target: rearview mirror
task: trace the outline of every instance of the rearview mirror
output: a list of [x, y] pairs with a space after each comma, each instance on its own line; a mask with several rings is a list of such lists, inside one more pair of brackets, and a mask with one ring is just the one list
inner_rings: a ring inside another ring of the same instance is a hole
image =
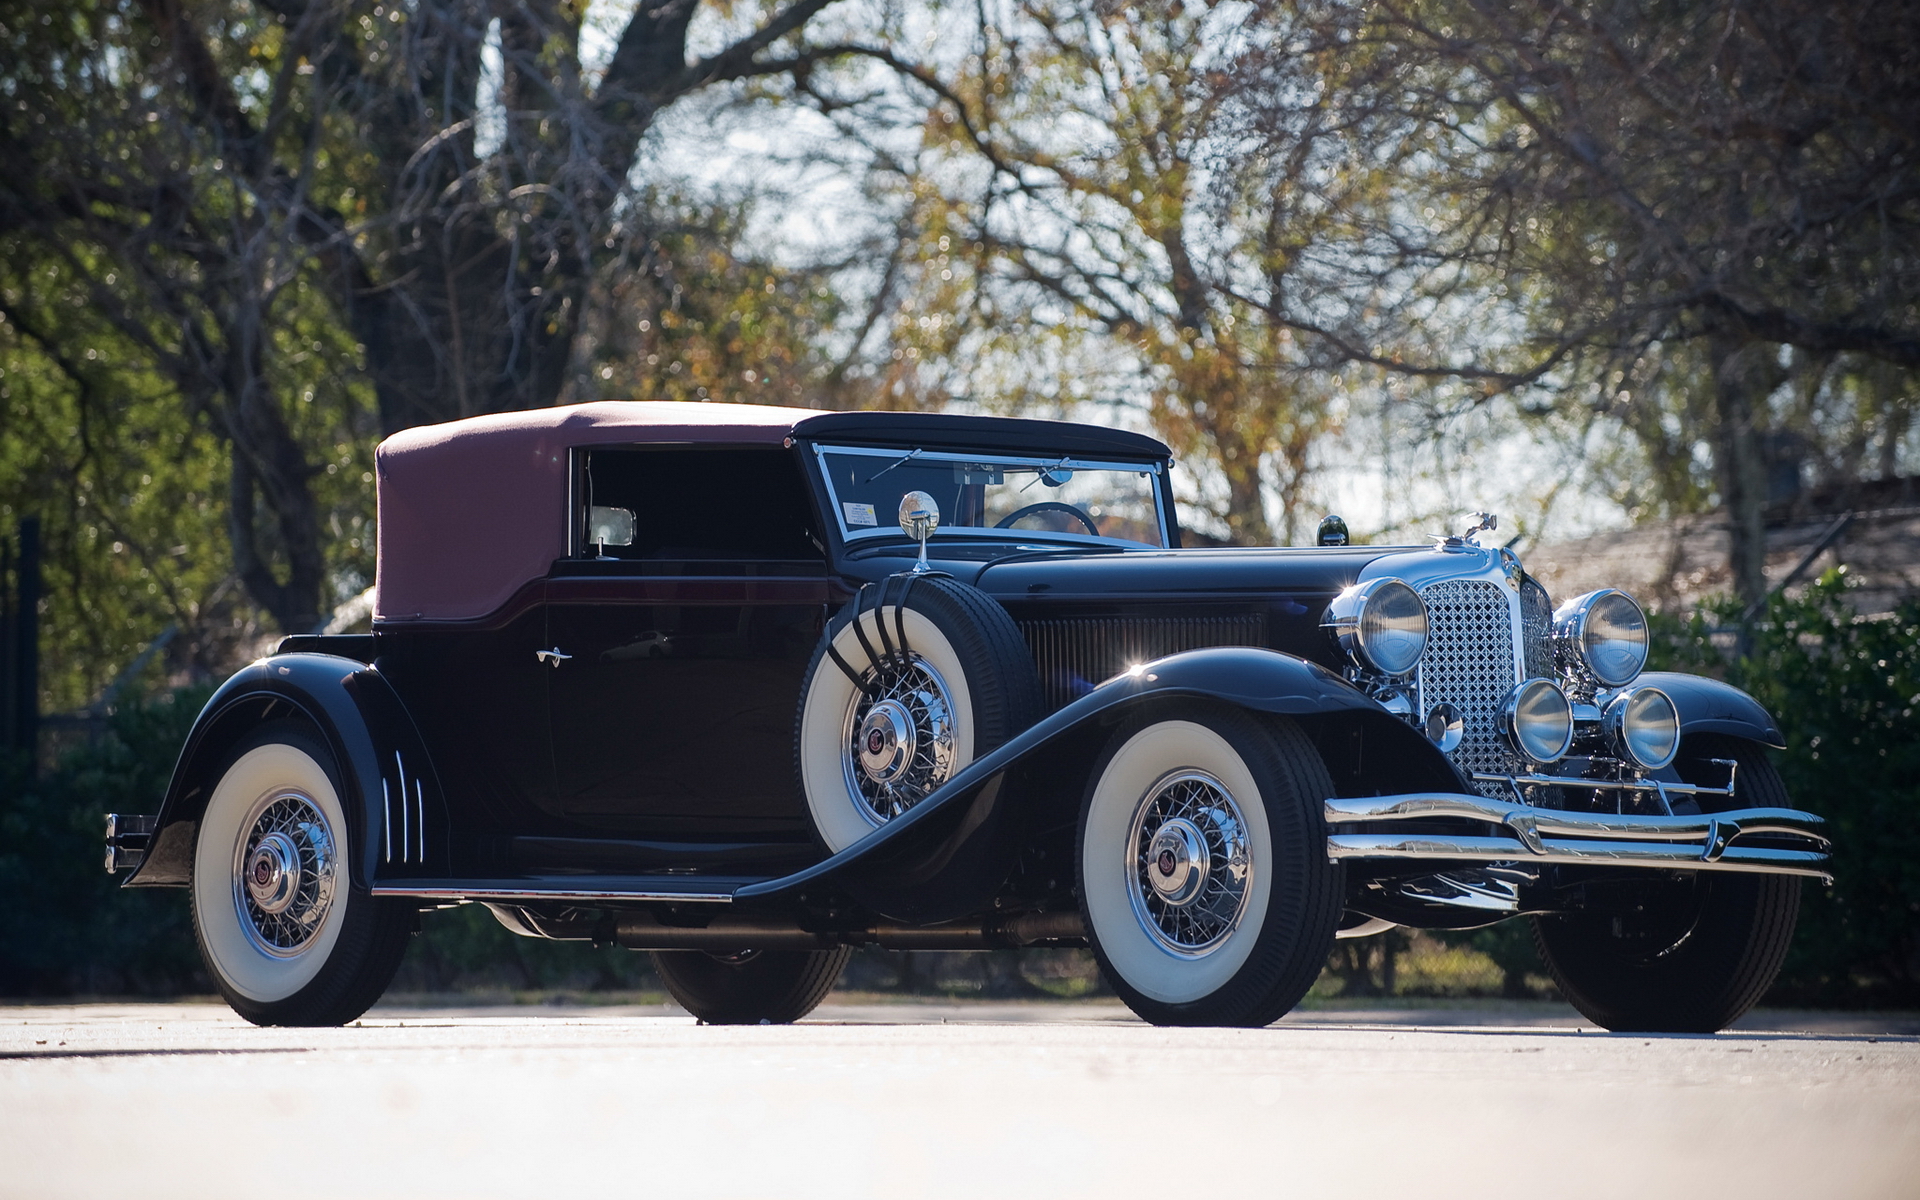
[[634, 511], [621, 507], [593, 506], [588, 509], [587, 543], [594, 547], [617, 546], [631, 546], [634, 540], [636, 523]]

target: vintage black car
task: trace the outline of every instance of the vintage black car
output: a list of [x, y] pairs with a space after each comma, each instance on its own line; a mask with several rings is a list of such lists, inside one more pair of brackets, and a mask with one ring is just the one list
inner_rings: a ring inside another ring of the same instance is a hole
[[186, 886], [206, 967], [234, 1009], [258, 1024], [341, 1024], [379, 998], [423, 909], [480, 902], [514, 933], [651, 950], [673, 996], [708, 1022], [794, 1021], [822, 1000], [854, 945], [912, 948], [1090, 946], [1116, 993], [1149, 1022], [1263, 1026], [1300, 1001], [1338, 938], [1409, 927], [1469, 929], [1525, 914], [1557, 983], [1580, 1011], [1609, 1029], [1714, 1031], [1752, 1005], [1777, 972], [1794, 925], [1801, 877], [1824, 878], [1828, 859], [1819, 817], [1794, 810], [1765, 752], [1781, 735], [1753, 699], [1713, 679], [1644, 671], [1648, 627], [1632, 599], [1608, 589], [1560, 605], [1479, 525], [1425, 547], [1350, 546], [1335, 519], [1311, 548], [1182, 549], [1164, 444], [1132, 433], [1068, 423], [945, 415], [610, 402], [477, 418], [398, 434], [378, 448], [378, 593], [371, 635], [292, 637], [225, 683], [199, 716], [157, 815], [109, 817], [108, 867], [135, 867], [127, 886]]

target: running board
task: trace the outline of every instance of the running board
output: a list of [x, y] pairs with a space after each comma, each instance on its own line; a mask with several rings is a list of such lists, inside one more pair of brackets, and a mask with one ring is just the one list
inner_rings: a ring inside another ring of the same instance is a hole
[[453, 879], [383, 880], [370, 889], [373, 895], [439, 900], [513, 902], [551, 901], [584, 903], [631, 902], [731, 903], [740, 887], [765, 881], [763, 876], [741, 877], [607, 876], [571, 875], [498, 879]]
[[[1784, 808], [1756, 808], [1687, 816], [1638, 816], [1545, 809], [1458, 793], [1424, 793], [1374, 797], [1335, 797], [1324, 802], [1328, 825], [1383, 823], [1386, 831], [1331, 833], [1328, 838], [1329, 859], [1401, 859], [1751, 872], [1805, 876], [1831, 881], [1829, 843], [1821, 832], [1825, 821], [1815, 814]], [[1391, 830], [1395, 822], [1473, 821], [1498, 827], [1497, 833]], [[1799, 847], [1741, 844], [1740, 838], [1788, 839]]]

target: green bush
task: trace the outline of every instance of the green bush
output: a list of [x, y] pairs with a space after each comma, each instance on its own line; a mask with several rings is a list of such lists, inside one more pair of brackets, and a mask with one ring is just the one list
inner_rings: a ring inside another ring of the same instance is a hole
[[1847, 605], [1845, 572], [1835, 569], [1796, 597], [1775, 596], [1751, 630], [1745, 654], [1728, 655], [1715, 631], [1738, 629], [1739, 606], [1730, 600], [1708, 604], [1686, 621], [1669, 618], [1655, 622], [1655, 666], [1717, 675], [1753, 694], [1774, 717], [1788, 744], [1775, 758], [1796, 805], [1826, 817], [1833, 842], [1834, 887], [1807, 886], [1795, 942], [1780, 981], [1768, 998], [1773, 1003], [1920, 1005], [1920, 743], [1914, 718], [1920, 707], [1920, 603], [1908, 602], [1888, 618], [1862, 619]]
[[157, 807], [191, 723], [209, 693], [193, 688], [115, 714], [106, 733], [68, 752], [34, 779], [23, 756], [10, 753], [0, 760], [0, 996], [160, 995], [211, 991], [194, 946], [184, 893], [174, 889], [123, 889], [102, 867], [105, 812], [153, 813]]

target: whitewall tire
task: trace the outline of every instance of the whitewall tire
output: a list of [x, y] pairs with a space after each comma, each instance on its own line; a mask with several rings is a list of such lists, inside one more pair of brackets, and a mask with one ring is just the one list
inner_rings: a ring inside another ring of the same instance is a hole
[[373, 1004], [396, 970], [413, 917], [404, 904], [355, 891], [350, 882], [348, 821], [327, 749], [308, 728], [283, 721], [261, 728], [236, 748], [212, 789], [197, 832], [190, 889], [195, 933], [204, 962], [217, 987], [239, 1013], [260, 1024], [321, 1025], [345, 1023]]
[[1187, 705], [1131, 721], [1117, 730], [1094, 770], [1082, 809], [1077, 862], [1082, 908], [1096, 956], [1114, 989], [1142, 1017], [1158, 1024], [1265, 1025], [1292, 1007], [1311, 985], [1326, 957], [1341, 910], [1339, 870], [1327, 860], [1321, 803], [1332, 790], [1314, 746], [1292, 722], [1204, 705]]

